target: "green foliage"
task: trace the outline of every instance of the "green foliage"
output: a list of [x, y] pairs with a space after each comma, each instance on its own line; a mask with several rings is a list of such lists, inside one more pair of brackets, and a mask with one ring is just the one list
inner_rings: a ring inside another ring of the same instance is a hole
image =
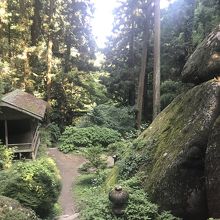
[[3, 169], [7, 169], [11, 167], [14, 154], [12, 153], [14, 152], [12, 148], [8, 148], [0, 143], [0, 170]]
[[131, 147], [131, 142], [126, 140], [120, 140], [120, 141], [113, 143], [108, 146], [108, 153], [111, 155], [117, 155], [117, 157], [119, 160], [123, 158], [126, 153], [127, 152], [128, 152]]
[[60, 129], [58, 125], [53, 122], [47, 125], [47, 129], [49, 130], [50, 138], [52, 143], [56, 143], [61, 135]]
[[40, 133], [41, 141], [37, 156], [38, 158], [45, 157], [45, 156], [47, 153], [48, 147], [52, 147], [53, 146], [52, 139], [50, 131], [47, 127], [42, 126], [41, 128], [40, 126]]
[[112, 215], [109, 202], [108, 200], [108, 196], [105, 194], [101, 194], [99, 190], [94, 188], [92, 189], [88, 189], [84, 190], [83, 194], [84, 194], [81, 198], [81, 204], [85, 204], [80, 208], [82, 208], [80, 213], [81, 215], [81, 219], [84, 220], [89, 220], [87, 219], [94, 220], [116, 220], [117, 218]]
[[207, 1], [203, 0], [198, 0], [197, 2], [197, 6], [195, 10], [194, 28], [193, 33], [193, 43], [196, 47], [207, 35], [208, 34], [219, 24], [220, 20], [220, 12], [219, 1], [217, 0], [211, 0]]
[[38, 156], [40, 157], [45, 155], [48, 147], [52, 147], [56, 146], [56, 142], [57, 143], [59, 138], [61, 134], [60, 129], [57, 124], [56, 125], [53, 121], [52, 123], [50, 123], [46, 126], [42, 126], [40, 129], [41, 143], [41, 147], [40, 145]]
[[104, 67], [110, 74], [108, 78], [103, 78], [103, 83], [107, 86], [109, 96], [114, 100], [124, 105], [128, 105], [133, 106], [135, 101], [136, 83], [140, 69], [140, 60], [141, 53], [142, 39], [144, 23], [146, 18], [145, 2], [136, 0], [127, 0], [125, 1], [121, 1], [117, 7], [114, 12], [114, 21], [113, 25], [112, 34], [109, 38], [104, 52], [106, 59]]
[[96, 220], [132, 220], [136, 219], [145, 220], [177, 220], [179, 219], [167, 212], [160, 213], [157, 205], [150, 202], [148, 197], [146, 193], [140, 188], [140, 182], [137, 178], [133, 178], [126, 181], [120, 182], [124, 189], [126, 189], [129, 193], [129, 200], [128, 205], [125, 211], [125, 215], [122, 217], [117, 217], [113, 214], [111, 209], [111, 205], [108, 198], [108, 192], [103, 191], [102, 187], [98, 186], [91, 186], [91, 175], [84, 175], [79, 178], [76, 186], [75, 191], [79, 202], [81, 218], [83, 220], [89, 220], [87, 219]]
[[171, 79], [175, 81], [180, 80], [181, 72], [184, 65], [187, 59], [191, 54], [193, 52], [194, 48], [192, 40], [193, 29], [194, 19], [194, 12], [196, 5], [196, 0], [176, 0], [166, 9], [162, 11], [161, 15], [162, 19], [161, 28], [161, 72], [162, 82], [166, 80]]
[[124, 158], [118, 162], [119, 169], [119, 173], [122, 178], [128, 178], [136, 174], [140, 167], [140, 166], [145, 160], [144, 156], [135, 152], [130, 151], [127, 156], [124, 156]]
[[62, 208], [60, 203], [55, 203], [53, 207], [52, 213], [50, 217], [47, 219], [51, 219], [52, 216], [52, 219], [56, 218], [58, 216], [62, 215]]
[[[61, 0], [57, 1], [41, 0], [34, 1], [30, 0], [25, 0], [21, 2], [13, 0], [9, 2], [5, 1], [0, 3], [1, 15], [0, 27], [1, 31], [0, 36], [0, 81], [4, 83], [6, 92], [10, 91], [15, 88], [21, 89], [43, 98], [48, 99], [53, 109], [52, 121], [55, 121], [62, 128], [67, 125], [71, 124], [73, 115], [79, 109], [83, 111], [90, 109], [90, 105], [102, 102], [102, 97], [106, 102], [105, 95], [105, 90], [104, 86], [100, 84], [98, 79], [99, 75], [98, 70], [94, 65], [95, 53], [95, 44], [91, 29], [91, 18], [94, 10], [93, 4], [90, 0], [74, 1], [69, 1]], [[50, 47], [48, 47], [49, 38], [53, 39], [53, 49], [50, 53]], [[51, 59], [48, 58], [48, 54], [51, 54]]]
[[26, 207], [33, 209], [40, 217], [46, 217], [52, 212], [53, 206], [57, 201], [61, 186], [60, 183], [60, 178], [55, 164], [53, 160], [48, 158], [44, 158], [29, 162], [19, 162], [15, 164], [12, 168], [6, 171], [0, 175], [0, 183], [1, 187], [0, 190], [0, 194], [4, 195], [17, 200]]
[[139, 220], [144, 219], [148, 220], [147, 219], [151, 220], [152, 219], [156, 219], [158, 216], [158, 209], [157, 205], [153, 204], [150, 202], [149, 201], [146, 194], [143, 190], [132, 190], [129, 194], [129, 199], [128, 206], [126, 210], [127, 219], [130, 220], [135, 219]]
[[163, 109], [172, 102], [173, 99], [178, 95], [185, 90], [187, 86], [180, 82], [169, 80], [165, 81], [161, 84], [161, 109]]
[[92, 164], [89, 162], [85, 162], [87, 163], [83, 163], [78, 169], [78, 172], [83, 174], [84, 173], [89, 173], [89, 169], [92, 168]]
[[40, 129], [40, 133], [41, 141], [38, 154], [38, 157], [44, 156], [46, 153], [48, 147], [52, 147], [52, 143], [51, 136], [49, 131], [50, 130], [45, 127], [41, 127]]
[[89, 148], [86, 152], [86, 159], [89, 160], [89, 161], [92, 166], [93, 167], [97, 169], [97, 170], [102, 169], [106, 167], [106, 162], [101, 156], [102, 151], [100, 147], [93, 147]]
[[0, 219], [3, 220], [40, 220], [33, 211], [22, 206], [18, 201], [2, 196], [0, 196]]
[[113, 105], [109, 105], [103, 104], [104, 105], [99, 105], [97, 106], [83, 118], [82, 122], [80, 122], [78, 126], [80, 127], [84, 127], [94, 125], [102, 126], [116, 130], [123, 134], [132, 130], [134, 130], [135, 124], [135, 116], [134, 111], [132, 108], [126, 107], [117, 107]]
[[94, 127], [81, 128], [70, 126], [65, 128], [65, 130], [60, 138], [61, 143], [59, 147], [59, 149], [65, 153], [72, 151], [77, 148], [82, 147], [101, 147], [106, 148], [108, 145], [117, 141], [120, 139], [120, 133], [112, 129], [107, 128], [103, 127], [94, 126]]
[[146, 147], [146, 142], [138, 139], [136, 139], [131, 142], [124, 142], [121, 149], [118, 153], [118, 158], [117, 165], [119, 168], [119, 175], [121, 179], [125, 180], [130, 178], [140, 172], [140, 167], [144, 164], [148, 164], [152, 162], [152, 155], [151, 151], [154, 150], [150, 145]]
[[109, 202], [108, 199], [108, 195], [102, 191], [101, 187], [99, 186], [104, 182], [99, 182], [99, 185], [94, 185], [94, 179], [96, 179], [98, 175], [96, 174], [91, 174], [87, 175], [84, 175], [80, 176], [78, 180], [74, 189], [74, 193], [77, 199], [78, 205], [80, 209], [80, 219], [85, 220], [91, 219], [92, 220], [104, 220], [108, 219], [115, 220], [117, 219], [112, 215]]
[[73, 117], [80, 116], [86, 112], [90, 111], [92, 107], [96, 104], [100, 104], [107, 101], [106, 94], [106, 90], [104, 86], [100, 82], [99, 77], [102, 73], [87, 73], [79, 70], [75, 68], [70, 71], [71, 72], [66, 73], [60, 72], [57, 76], [52, 85], [52, 105], [53, 109], [50, 115], [51, 120], [57, 123], [61, 129], [64, 129], [64, 126], [72, 124], [73, 120]]
[[[4, 91], [4, 88], [2, 80], [0, 80], [0, 101], [2, 96], [2, 95]], [[1, 78], [0, 77], [0, 79], [1, 79]]]
[[159, 220], [179, 220], [181, 219], [174, 216], [169, 212], [167, 211], [163, 211], [165, 212], [162, 212], [159, 218]]
[[175, 93], [173, 94], [180, 92], [182, 88], [183, 84], [180, 82], [173, 81], [171, 80], [166, 80], [168, 81], [164, 81], [161, 86], [161, 93], [164, 94], [171, 93]]
[[119, 171], [118, 166], [115, 165], [111, 170], [111, 171], [108, 175], [105, 181], [102, 186], [102, 187], [105, 192], [109, 192], [109, 190], [113, 188], [117, 183], [119, 176]]
[[125, 211], [126, 219], [129, 220], [137, 219], [144, 220], [142, 219], [151, 220], [179, 220], [168, 212], [164, 212], [160, 213], [157, 205], [151, 202], [150, 201], [147, 194], [141, 187], [141, 179], [137, 177], [133, 177], [124, 181], [120, 181], [119, 183], [124, 189], [128, 191], [129, 195], [129, 198], [128, 205]]

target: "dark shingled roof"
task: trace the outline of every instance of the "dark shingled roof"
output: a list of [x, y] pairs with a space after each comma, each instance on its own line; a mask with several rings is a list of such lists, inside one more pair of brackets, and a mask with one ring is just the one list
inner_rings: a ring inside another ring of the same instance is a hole
[[12, 108], [16, 110], [30, 115], [40, 120], [42, 120], [44, 117], [48, 103], [40, 99], [39, 99], [32, 95], [17, 89], [11, 92], [6, 94], [2, 97], [2, 101], [0, 104], [0, 106], [6, 106]]

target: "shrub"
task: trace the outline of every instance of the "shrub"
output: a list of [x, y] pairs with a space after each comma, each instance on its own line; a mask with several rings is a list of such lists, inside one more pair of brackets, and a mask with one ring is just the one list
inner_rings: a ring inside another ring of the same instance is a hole
[[119, 140], [120, 138], [120, 133], [112, 129], [97, 126], [84, 128], [79, 128], [71, 126], [67, 127], [66, 128], [60, 139], [61, 143], [59, 147], [59, 149], [65, 153], [72, 151], [77, 148], [82, 147], [97, 147], [97, 146], [105, 148], [110, 144], [115, 142]]
[[125, 155], [125, 157], [121, 159], [118, 163], [119, 169], [119, 173], [121, 177], [121, 178], [126, 179], [131, 177], [136, 174], [139, 170], [140, 166], [142, 165], [145, 160], [144, 156], [143, 155], [136, 152], [133, 152], [131, 151], [126, 153], [129, 155]]
[[59, 138], [61, 135], [60, 129], [58, 125], [55, 123], [53, 122], [49, 124], [48, 125], [47, 127], [50, 134], [50, 138], [52, 143], [56, 143], [59, 139]]
[[84, 117], [83, 117], [81, 121], [78, 125], [78, 127], [84, 127], [93, 126], [95, 125], [110, 128], [118, 131], [122, 134], [124, 134], [127, 132], [129, 132], [135, 128], [135, 114], [133, 109], [128, 107], [116, 107], [113, 105], [98, 105], [90, 112]]
[[43, 145], [43, 148], [51, 147], [52, 146], [52, 142], [50, 133], [49, 129], [48, 129], [45, 127], [41, 127], [40, 129], [41, 145], [42, 147]]
[[133, 178], [119, 183], [129, 192], [129, 198], [128, 205], [126, 209], [123, 217], [117, 217], [113, 214], [111, 209], [111, 205], [108, 198], [108, 192], [106, 192], [99, 186], [92, 186], [89, 180], [91, 176], [87, 175], [88, 176], [81, 176], [76, 186], [77, 194], [80, 207], [81, 220], [125, 220], [123, 219], [130, 220], [179, 220], [168, 212], [160, 213], [157, 205], [152, 203], [149, 199], [146, 193], [140, 187], [140, 183], [137, 178]]
[[8, 198], [3, 196], [0, 196], [0, 219], [5, 220], [40, 220], [36, 215], [33, 210], [25, 208], [17, 201], [13, 199]]
[[13, 158], [13, 149], [8, 148], [0, 143], [0, 170], [2, 169], [6, 169], [11, 167]]
[[124, 181], [119, 182], [122, 186], [124, 188], [129, 192], [129, 198], [128, 205], [125, 211], [125, 215], [127, 216], [127, 220], [139, 219], [141, 220], [145, 219], [148, 220], [178, 220], [178, 218], [177, 218], [168, 212], [162, 212], [161, 214], [157, 205], [151, 202], [146, 192], [142, 189], [141, 184], [141, 179], [136, 176], [131, 178]]
[[108, 148], [108, 152], [112, 155], [117, 155], [118, 160], [119, 159], [122, 159], [124, 156], [125, 152], [129, 150], [131, 145], [131, 142], [123, 140], [117, 142], [110, 144], [109, 144]]
[[131, 143], [127, 145], [127, 149], [122, 152], [122, 155], [117, 163], [119, 167], [119, 172], [122, 179], [127, 179], [133, 176], [141, 170], [141, 166], [145, 164], [151, 164], [153, 159], [152, 155], [153, 155], [155, 148], [151, 147], [154, 145], [147, 145], [146, 147], [146, 142], [144, 141], [140, 141], [138, 138]]
[[83, 163], [78, 169], [78, 172], [83, 174], [84, 173], [89, 173], [89, 170], [92, 168], [92, 164], [89, 162], [85, 162], [87, 163]]
[[80, 216], [82, 220], [114, 220], [118, 219], [116, 217], [112, 215], [110, 205], [108, 200], [108, 196], [106, 194], [100, 193], [99, 189], [95, 188], [97, 189], [88, 189], [84, 191], [85, 194], [81, 201], [81, 204], [83, 204], [83, 206], [80, 213], [81, 214]]
[[168, 80], [163, 82], [162, 81], [161, 88], [161, 109], [163, 109], [172, 102], [175, 97], [176, 97], [181, 93], [187, 90], [189, 85], [186, 85], [181, 82], [177, 81]]
[[97, 169], [97, 172], [99, 169], [103, 169], [106, 168], [107, 165], [105, 160], [101, 158], [101, 152], [102, 152], [100, 148], [98, 147], [91, 147], [93, 148], [89, 148], [86, 153], [86, 160], [87, 158], [92, 166], [93, 167]]
[[6, 171], [0, 175], [1, 194], [17, 200], [26, 207], [33, 209], [40, 217], [47, 217], [53, 209], [53, 206], [57, 200], [59, 195], [60, 189], [61, 188], [59, 175], [55, 164], [53, 160], [48, 158], [43, 158], [38, 160], [29, 162], [19, 162], [13, 166], [10, 170]]

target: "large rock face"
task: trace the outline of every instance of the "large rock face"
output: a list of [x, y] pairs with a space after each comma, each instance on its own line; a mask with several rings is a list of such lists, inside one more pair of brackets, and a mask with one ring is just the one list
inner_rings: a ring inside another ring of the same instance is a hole
[[[140, 169], [146, 172], [146, 180], [144, 184], [145, 188], [154, 202], [158, 203], [163, 209], [172, 210], [172, 213], [187, 220], [205, 220], [218, 210], [216, 216], [220, 217], [219, 211], [220, 207], [219, 203], [220, 199], [220, 162], [213, 155], [217, 151], [220, 156], [220, 128], [217, 136], [212, 130], [220, 111], [219, 97], [220, 93], [220, 83], [213, 80], [195, 87], [186, 93], [178, 97], [162, 112], [158, 116], [150, 126], [149, 128], [144, 131], [136, 141], [137, 147], [143, 148], [143, 154], [148, 158], [145, 163]], [[215, 163], [219, 167], [214, 171], [211, 162], [215, 158]], [[209, 186], [208, 195], [206, 195], [206, 186]], [[217, 198], [213, 198], [210, 193], [215, 194]], [[206, 159], [207, 168], [205, 168], [205, 161]], [[206, 153], [207, 145], [209, 150]], [[211, 181], [218, 180], [218, 183]]]
[[183, 69], [182, 74], [182, 81], [185, 82], [194, 83], [198, 84], [206, 81], [212, 79], [217, 76], [220, 76], [220, 23], [219, 26], [206, 38], [203, 41], [197, 48], [193, 54], [190, 57], [186, 63]]
[[218, 218], [220, 217], [220, 116], [219, 116], [216, 121], [212, 130], [212, 132], [209, 139], [208, 146], [206, 152], [205, 170], [206, 174], [206, 187], [207, 195], [208, 209], [211, 217]]

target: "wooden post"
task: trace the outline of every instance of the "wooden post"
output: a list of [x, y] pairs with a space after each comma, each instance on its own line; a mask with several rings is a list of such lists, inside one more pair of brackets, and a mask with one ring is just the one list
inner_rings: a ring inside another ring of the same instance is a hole
[[8, 127], [7, 120], [5, 120], [5, 144], [7, 148], [8, 146]]

